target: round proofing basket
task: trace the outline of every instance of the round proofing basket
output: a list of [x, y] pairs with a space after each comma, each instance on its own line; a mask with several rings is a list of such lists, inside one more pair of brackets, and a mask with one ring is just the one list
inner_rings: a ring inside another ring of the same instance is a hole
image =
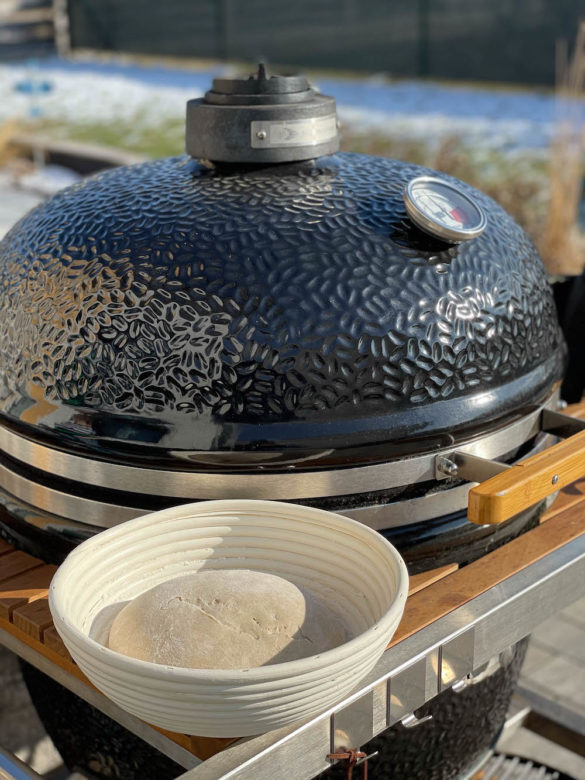
[[[407, 597], [408, 575], [403, 561], [393, 546], [375, 532], [350, 519], [318, 509], [273, 501], [219, 500], [179, 506], [134, 519], [85, 541], [68, 556], [52, 581], [49, 602], [55, 625], [74, 660], [98, 689], [125, 710], [157, 726], [174, 731], [205, 736], [245, 736], [265, 732], [323, 711], [343, 698], [372, 669], [398, 626]], [[346, 620], [352, 639], [334, 649], [299, 660], [239, 670], [201, 670], [159, 665], [127, 657], [103, 646], [112, 620], [122, 604], [166, 580], [208, 568], [219, 569], [249, 569], [279, 575], [308, 590]]]

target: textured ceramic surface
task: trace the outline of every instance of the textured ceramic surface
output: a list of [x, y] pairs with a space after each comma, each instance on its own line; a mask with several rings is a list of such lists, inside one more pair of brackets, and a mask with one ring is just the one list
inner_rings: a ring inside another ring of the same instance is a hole
[[[56, 627], [75, 660], [95, 686], [124, 709], [162, 728], [205, 736], [243, 736], [268, 731], [323, 711], [347, 694], [375, 664], [399, 624], [409, 587], [406, 566], [394, 548], [377, 533], [344, 517], [313, 508], [274, 502], [233, 500], [205, 502], [164, 510], [126, 523], [86, 541], [70, 554], [53, 579], [50, 594], [50, 605]], [[132, 659], [112, 651], [88, 635], [105, 636], [119, 604], [170, 578], [203, 568], [247, 568], [277, 574], [313, 591], [317, 597], [346, 619], [354, 638], [338, 647], [307, 659], [243, 670], [196, 670], [158, 665]], [[97, 633], [94, 622], [98, 614], [103, 622]]]
[[406, 181], [430, 171], [399, 161], [342, 153], [310, 163], [251, 169], [211, 170], [188, 158], [173, 158], [107, 172], [65, 190], [29, 213], [0, 243], [0, 409], [18, 425], [34, 425], [46, 435], [110, 452], [136, 452], [137, 445], [167, 458], [188, 450], [284, 447], [300, 443], [323, 447], [422, 436], [490, 420], [534, 401], [561, 376], [563, 347], [550, 288], [538, 254], [520, 227], [492, 200], [461, 182], [458, 186], [484, 209], [489, 223], [480, 238], [452, 247], [422, 233], [407, 218], [402, 194]]

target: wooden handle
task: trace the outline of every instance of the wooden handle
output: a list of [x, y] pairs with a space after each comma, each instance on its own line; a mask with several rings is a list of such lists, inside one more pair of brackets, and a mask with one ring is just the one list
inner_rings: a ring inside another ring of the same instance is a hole
[[475, 524], [500, 524], [581, 477], [585, 476], [585, 431], [581, 431], [556, 445], [517, 464], [471, 489], [468, 498], [468, 519]]

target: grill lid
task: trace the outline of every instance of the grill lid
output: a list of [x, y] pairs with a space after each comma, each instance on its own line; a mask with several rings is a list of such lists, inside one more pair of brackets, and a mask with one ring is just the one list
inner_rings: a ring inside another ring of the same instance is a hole
[[[410, 180], [433, 172], [398, 161], [350, 153], [283, 165], [211, 166], [183, 156], [109, 171], [68, 188], [30, 212], [0, 243], [0, 404], [4, 421], [15, 429], [58, 446], [97, 451], [109, 458], [144, 455], [183, 467], [193, 452], [240, 451], [265, 463], [265, 451], [345, 449], [393, 442], [416, 450], [421, 439], [440, 439], [485, 426], [543, 398], [562, 374], [564, 347], [544, 266], [524, 232], [498, 205], [481, 193], [442, 174], [433, 174], [470, 197], [487, 216], [487, 226], [480, 236], [455, 246], [422, 232], [407, 215], [402, 193]], [[272, 93], [269, 79], [265, 95], [305, 94], [299, 79]], [[220, 82], [212, 92], [234, 99]]]

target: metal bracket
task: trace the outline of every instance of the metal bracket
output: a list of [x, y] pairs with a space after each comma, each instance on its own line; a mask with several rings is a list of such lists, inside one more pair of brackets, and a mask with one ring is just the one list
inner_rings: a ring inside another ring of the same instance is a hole
[[331, 720], [331, 753], [343, 752], [353, 746], [360, 746], [371, 739], [373, 729], [374, 711], [374, 691], [369, 691], [364, 696], [342, 709], [334, 713]]
[[[480, 483], [510, 468], [510, 466], [491, 459], [483, 458], [460, 450], [435, 457], [435, 475], [436, 479], [456, 478], [470, 482]], [[585, 430], [585, 421], [550, 409], [544, 408], [541, 413], [540, 420], [540, 428], [543, 433], [548, 433], [561, 438], [567, 438]]]
[[431, 714], [424, 716], [420, 718], [413, 713], [400, 720], [402, 725], [402, 726], [408, 729], [410, 729], [418, 726], [433, 719], [433, 717]]
[[441, 646], [440, 655], [439, 690], [444, 690], [450, 687], [455, 683], [474, 671], [474, 646], [475, 634], [473, 626]]
[[434, 649], [425, 656], [392, 676], [388, 690], [389, 695], [388, 706], [388, 727], [409, 717], [417, 709], [439, 693], [439, 649]]
[[358, 759], [356, 763], [356, 767], [379, 755], [379, 751], [375, 751], [363, 757]]
[[481, 666], [480, 668], [469, 673], [451, 685], [451, 690], [457, 694], [468, 688], [480, 683], [500, 669], [502, 665], [501, 660], [501, 654], [495, 656], [486, 663]]
[[456, 682], [451, 686], [451, 690], [456, 693], [459, 693], [466, 689], [472, 685], [472, 675], [470, 674], [465, 677], [461, 679]]
[[459, 451], [455, 451], [445, 456], [437, 456], [435, 460], [435, 475], [437, 479], [444, 479], [448, 477], [460, 479], [471, 482], [482, 482], [510, 468], [510, 466], [491, 459], [484, 458]]
[[585, 430], [585, 421], [559, 412], [548, 409], [543, 409], [541, 416], [541, 427], [544, 432], [550, 433], [561, 438], [567, 438], [580, 432]]

